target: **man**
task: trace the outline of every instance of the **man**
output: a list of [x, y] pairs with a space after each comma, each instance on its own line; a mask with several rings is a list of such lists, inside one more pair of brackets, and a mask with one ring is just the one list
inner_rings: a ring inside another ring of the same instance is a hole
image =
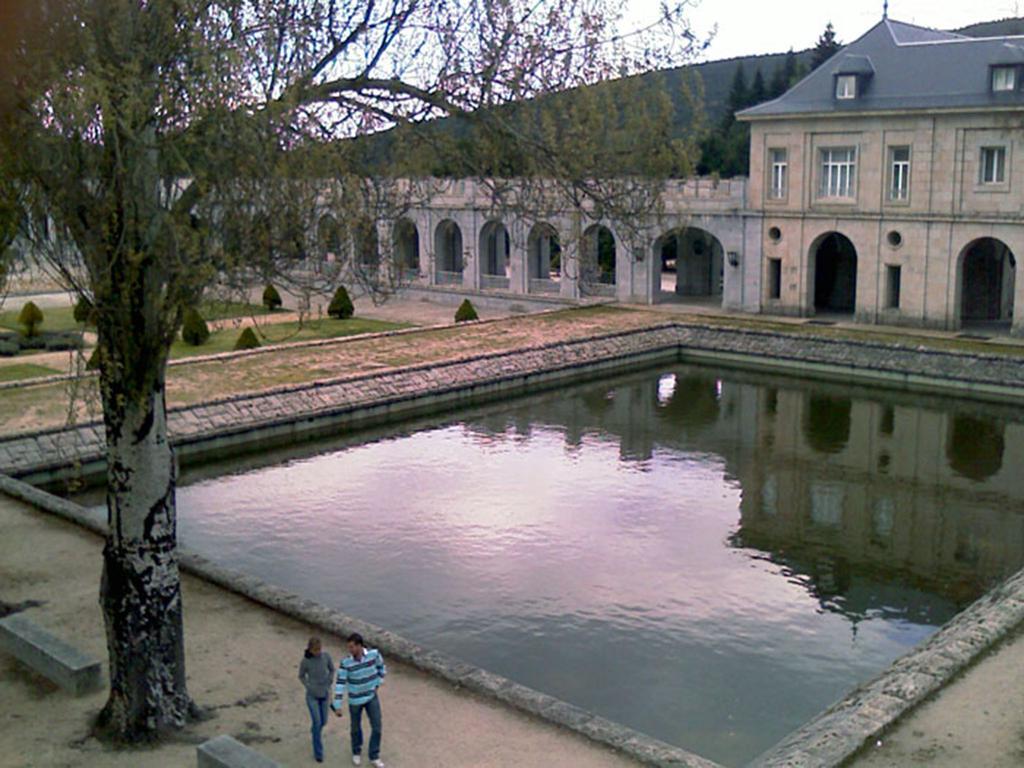
[[384, 768], [384, 762], [379, 758], [382, 730], [380, 701], [377, 692], [386, 674], [386, 668], [382, 657], [376, 649], [366, 649], [361, 634], [353, 633], [347, 639], [347, 646], [350, 655], [342, 660], [338, 667], [333, 701], [330, 708], [340, 717], [342, 701], [347, 688], [349, 700], [351, 746], [353, 765], [360, 765], [363, 739], [361, 721], [363, 710], [367, 713], [371, 728], [369, 744], [369, 758], [373, 768]]
[[330, 655], [322, 651], [322, 643], [318, 637], [311, 637], [299, 666], [298, 676], [306, 688], [306, 701], [311, 719], [311, 729], [314, 758], [317, 762], [324, 762], [324, 753], [321, 734], [327, 720], [327, 699], [330, 694], [331, 682], [336, 670]]

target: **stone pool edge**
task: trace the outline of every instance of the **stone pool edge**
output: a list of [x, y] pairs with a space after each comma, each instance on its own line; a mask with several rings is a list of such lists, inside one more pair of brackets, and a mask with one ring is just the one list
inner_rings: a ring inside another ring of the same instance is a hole
[[873, 679], [859, 686], [749, 763], [748, 768], [832, 767], [845, 765], [866, 747], [890, 730], [904, 716], [941, 690], [1024, 625], [1024, 569], [991, 589], [937, 631], [932, 637], [897, 660]]
[[[331, 634], [343, 636], [357, 631], [371, 640], [384, 654], [453, 685], [563, 728], [649, 765], [686, 768], [724, 768], [720, 764], [595, 714], [557, 698], [522, 685], [502, 676], [417, 644], [395, 633], [269, 584], [258, 578], [218, 566], [201, 556], [179, 546], [179, 563], [182, 571], [241, 596], [278, 613], [314, 626]], [[107, 526], [89, 517], [82, 506], [0, 473], [0, 492], [103, 537]]]
[[[316, 439], [345, 428], [365, 427], [497, 399], [668, 360], [709, 364], [720, 363], [736, 368], [882, 386], [1003, 403], [1024, 402], [1024, 357], [972, 354], [892, 344], [794, 336], [771, 331], [727, 328], [691, 323], [672, 322], [509, 350], [470, 355], [458, 358], [223, 397], [168, 409], [169, 430], [179, 457], [188, 460], [245, 451], [298, 440]], [[65, 479], [67, 472], [102, 474], [105, 449], [101, 422], [89, 422], [70, 427], [55, 427], [0, 436], [0, 471], [38, 485]]]

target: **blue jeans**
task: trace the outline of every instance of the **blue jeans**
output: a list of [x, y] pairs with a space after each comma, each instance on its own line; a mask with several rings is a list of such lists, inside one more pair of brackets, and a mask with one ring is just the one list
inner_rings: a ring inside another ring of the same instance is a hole
[[357, 756], [361, 753], [363, 738], [361, 723], [361, 716], [364, 709], [367, 713], [371, 728], [371, 734], [369, 742], [369, 757], [371, 761], [379, 758], [382, 732], [382, 722], [380, 702], [378, 696], [374, 695], [373, 699], [361, 705], [349, 705], [351, 745], [352, 754]]
[[322, 760], [324, 755], [321, 733], [327, 721], [328, 713], [328, 705], [327, 698], [316, 698], [307, 692], [306, 701], [311, 719], [311, 732], [314, 755], [317, 760]]

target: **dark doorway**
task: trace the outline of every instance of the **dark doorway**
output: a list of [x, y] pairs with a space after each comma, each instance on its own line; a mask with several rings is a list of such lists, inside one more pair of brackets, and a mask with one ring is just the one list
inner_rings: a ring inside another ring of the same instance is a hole
[[857, 254], [852, 242], [842, 234], [833, 232], [820, 239], [814, 254], [814, 308], [816, 312], [853, 314], [855, 308], [856, 290]]
[[995, 238], [983, 238], [973, 242], [965, 249], [962, 260], [961, 304], [961, 321], [963, 325], [1008, 323], [1012, 321], [1015, 277], [1015, 260], [1012, 253], [1005, 244]]

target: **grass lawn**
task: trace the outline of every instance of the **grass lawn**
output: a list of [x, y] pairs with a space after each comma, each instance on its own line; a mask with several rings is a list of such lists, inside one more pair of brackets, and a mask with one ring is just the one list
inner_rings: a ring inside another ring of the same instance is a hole
[[[201, 303], [199, 310], [202, 317], [208, 321], [244, 317], [256, 317], [270, 314], [265, 305], [230, 301], [208, 300]], [[291, 311], [283, 308], [275, 311], [280, 312]]]
[[24, 379], [52, 375], [60, 373], [59, 371], [45, 366], [27, 363], [17, 363], [19, 364], [6, 365], [0, 366], [0, 382], [7, 382]]
[[[66, 307], [49, 307], [41, 308], [44, 319], [38, 330], [57, 332], [80, 331], [84, 327], [73, 319], [73, 307]], [[0, 312], [0, 327], [12, 330], [23, 331], [22, 327], [17, 323], [17, 318], [25, 302], [20, 304], [8, 301], [6, 305], [10, 308]]]
[[[272, 323], [260, 324], [257, 333], [262, 345], [335, 338], [365, 333], [379, 332], [411, 327], [409, 324], [396, 323], [359, 318], [352, 318], [345, 320], [327, 319], [307, 321], [301, 329], [298, 322]], [[171, 358], [173, 359], [232, 351], [242, 329], [238, 328], [229, 328], [218, 331], [213, 331], [206, 343], [200, 346], [192, 346], [178, 339], [172, 347]]]
[[[262, 304], [248, 304], [239, 302], [209, 301], [203, 303], [200, 308], [201, 315], [208, 321], [240, 317], [263, 316], [269, 313]], [[73, 306], [41, 308], [45, 319], [39, 329], [43, 331], [57, 331], [62, 332], [83, 330], [83, 326], [75, 321], [73, 315]], [[16, 319], [24, 304], [9, 301], [5, 310], [0, 312], [0, 327], [11, 330], [22, 331]]]

